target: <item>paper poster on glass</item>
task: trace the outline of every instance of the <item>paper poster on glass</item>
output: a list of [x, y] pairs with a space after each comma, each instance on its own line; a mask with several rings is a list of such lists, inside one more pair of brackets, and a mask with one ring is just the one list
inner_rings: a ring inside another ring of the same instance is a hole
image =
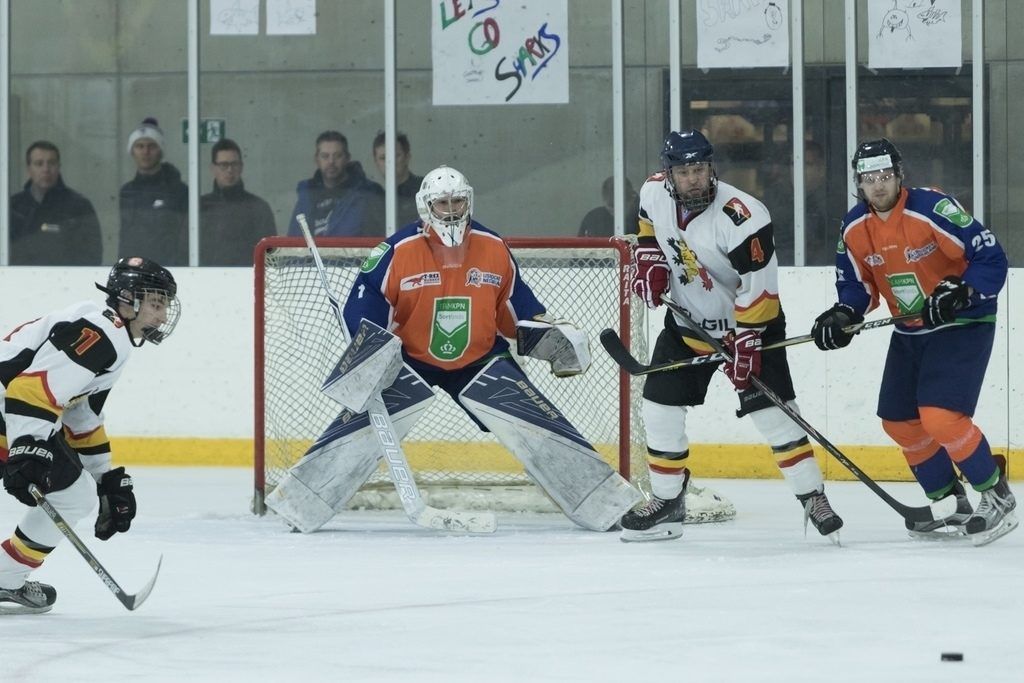
[[255, 35], [259, 34], [260, 16], [260, 0], [210, 0], [210, 18], [209, 29], [210, 35]]
[[702, 69], [719, 68], [786, 67], [790, 64], [789, 24], [789, 4], [787, 0], [776, 0], [768, 2], [720, 2], [713, 0], [698, 0], [696, 10], [698, 54], [698, 67]]
[[868, 0], [868, 46], [869, 52], [868, 67], [872, 69], [892, 68], [961, 67], [962, 63], [962, 37], [961, 0]]
[[515, 2], [470, 2], [466, 0], [438, 0], [433, 3], [431, 36], [432, 52], [433, 105], [563, 104], [569, 102], [568, 71], [568, 21], [567, 0], [519, 0]]

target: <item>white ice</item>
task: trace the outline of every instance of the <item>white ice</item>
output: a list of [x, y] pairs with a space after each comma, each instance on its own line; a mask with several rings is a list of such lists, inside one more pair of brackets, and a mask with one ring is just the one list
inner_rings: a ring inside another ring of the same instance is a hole
[[[782, 481], [704, 481], [737, 504], [734, 522], [687, 527], [680, 541], [623, 544], [615, 534], [578, 530], [561, 515], [499, 515], [499, 531], [491, 537], [448, 537], [413, 527], [400, 512], [347, 512], [315, 535], [292, 534], [275, 518], [249, 515], [250, 473], [244, 469], [135, 469], [139, 514], [130, 532], [103, 544], [92, 536], [90, 519], [76, 528], [116, 579], [131, 593], [145, 584], [163, 553], [163, 569], [150, 599], [135, 612], [124, 610], [70, 545], [64, 542], [33, 577], [56, 586], [59, 598], [51, 614], [0, 618], [0, 681], [494, 681], [885, 681], [970, 682], [1024, 681], [1024, 530], [979, 549], [966, 543], [913, 541], [906, 536], [901, 519], [859, 482], [828, 483], [829, 496], [846, 521], [839, 548], [812, 532], [804, 538], [800, 508]], [[908, 505], [924, 503], [915, 484], [884, 485]], [[21, 512], [16, 500], [2, 496], [0, 514], [12, 529]], [[963, 662], [940, 662], [940, 652], [963, 652]]]

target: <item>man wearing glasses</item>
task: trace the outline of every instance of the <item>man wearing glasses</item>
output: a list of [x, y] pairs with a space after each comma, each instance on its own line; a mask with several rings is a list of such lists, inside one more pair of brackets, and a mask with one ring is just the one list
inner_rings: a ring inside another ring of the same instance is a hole
[[[994, 340], [997, 297], [1007, 277], [1007, 257], [992, 232], [971, 215], [955, 198], [933, 188], [903, 187], [903, 158], [895, 145], [885, 138], [860, 144], [851, 162], [861, 201], [845, 216], [836, 254], [838, 303], [817, 318], [811, 330], [818, 348], [830, 350], [847, 346], [853, 338], [842, 327], [859, 322], [884, 299], [892, 315], [919, 313], [921, 319], [897, 325], [891, 339], [880, 390], [877, 413], [887, 434], [900, 446], [917, 481], [932, 501], [955, 495], [957, 512], [942, 521], [906, 524], [911, 537], [969, 537], [975, 545], [985, 545], [1017, 527], [1014, 497], [985, 437], [972, 421]], [[953, 465], [981, 496], [974, 510]]]
[[225, 266], [251, 266], [253, 262], [253, 248], [260, 239], [276, 234], [274, 216], [267, 202], [246, 190], [242, 180], [243, 165], [241, 151], [237, 143], [230, 139], [222, 139], [213, 145], [211, 169], [214, 180], [212, 192], [200, 198], [200, 265]]

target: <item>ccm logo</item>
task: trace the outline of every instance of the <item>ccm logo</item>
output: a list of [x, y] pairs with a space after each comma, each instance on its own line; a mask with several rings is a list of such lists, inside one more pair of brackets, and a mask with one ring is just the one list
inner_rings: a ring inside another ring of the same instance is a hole
[[9, 458], [18, 455], [33, 456], [48, 460], [52, 462], [53, 458], [52, 453], [47, 449], [37, 446], [16, 446], [9, 451]]

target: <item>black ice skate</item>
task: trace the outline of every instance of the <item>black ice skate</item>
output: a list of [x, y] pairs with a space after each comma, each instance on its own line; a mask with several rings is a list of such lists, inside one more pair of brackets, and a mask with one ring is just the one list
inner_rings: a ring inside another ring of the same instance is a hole
[[963, 485], [959, 480], [955, 480], [953, 489], [943, 498], [953, 495], [956, 500], [956, 511], [947, 517], [938, 520], [923, 522], [912, 522], [908, 520], [905, 523], [909, 535], [914, 538], [928, 540], [950, 540], [963, 539], [966, 534], [963, 526], [973, 511], [972, 507], [968, 499]]
[[796, 496], [804, 508], [804, 523], [805, 535], [808, 521], [809, 521], [821, 535], [826, 536], [838, 544], [838, 536], [830, 536], [843, 526], [843, 521], [833, 510], [823, 490]]
[[56, 591], [52, 586], [27, 580], [19, 589], [6, 589], [0, 588], [0, 614], [30, 614], [47, 612], [51, 610], [56, 598]]
[[995, 486], [981, 493], [981, 500], [973, 514], [969, 516], [964, 524], [964, 528], [974, 545], [979, 546], [988, 544], [1007, 534], [1018, 526], [1018, 520], [1014, 512], [1015, 506], [1015, 498], [1009, 488], [1005, 474], [1001, 475]]
[[625, 514], [619, 522], [622, 529], [620, 539], [624, 542], [666, 540], [681, 537], [685, 515], [685, 499], [690, 477], [690, 471], [684, 468], [684, 479], [682, 489], [677, 497], [670, 499], [662, 499], [654, 496], [645, 504]]

